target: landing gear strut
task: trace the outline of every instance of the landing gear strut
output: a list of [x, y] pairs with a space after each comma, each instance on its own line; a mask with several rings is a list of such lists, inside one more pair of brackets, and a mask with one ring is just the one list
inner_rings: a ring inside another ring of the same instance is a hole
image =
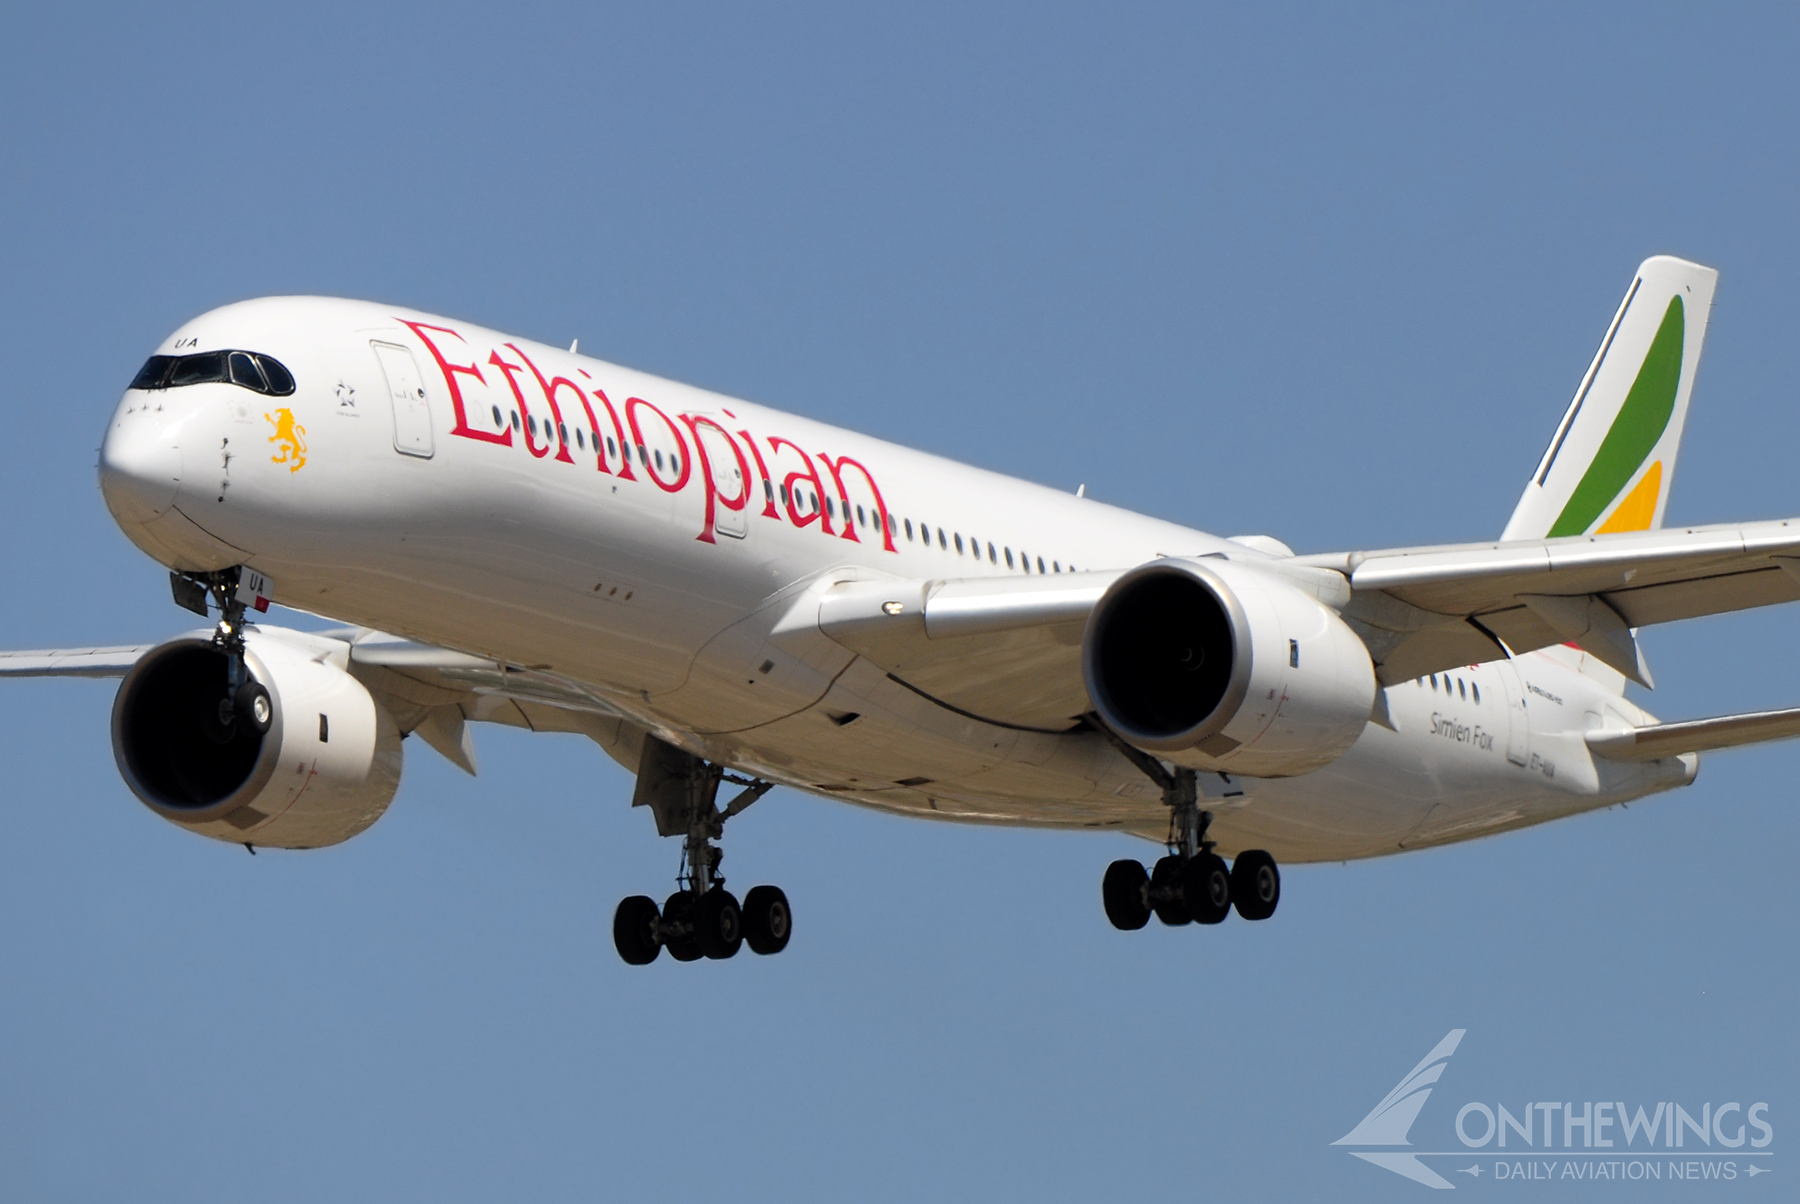
[[[621, 958], [631, 965], [649, 964], [665, 947], [677, 961], [731, 958], [747, 942], [754, 953], [769, 955], [785, 949], [791, 930], [791, 912], [784, 892], [773, 886], [755, 886], [741, 903], [727, 889], [719, 869], [724, 852], [712, 842], [721, 839], [725, 822], [746, 809], [771, 789], [774, 783], [737, 776], [652, 736], [646, 736], [633, 804], [651, 807], [661, 835], [684, 838], [677, 890], [659, 908], [653, 899], [640, 895], [622, 900], [614, 915], [614, 941]], [[716, 804], [718, 788], [724, 781], [743, 787], [721, 811]]]
[[1240, 853], [1231, 868], [1214, 851], [1216, 844], [1206, 837], [1214, 814], [1199, 807], [1198, 776], [1192, 768], [1166, 767], [1160, 760], [1131, 745], [1094, 716], [1096, 730], [1159, 787], [1171, 814], [1165, 854], [1148, 874], [1140, 862], [1128, 859], [1112, 862], [1102, 881], [1102, 902], [1110, 923], [1122, 930], [1142, 929], [1152, 914], [1167, 926], [1221, 923], [1234, 907], [1245, 920], [1264, 920], [1274, 913], [1280, 894], [1279, 873], [1272, 855], [1258, 849]]
[[211, 642], [226, 654], [226, 681], [222, 697], [205, 707], [199, 718], [203, 734], [218, 743], [228, 743], [240, 730], [259, 737], [268, 731], [273, 719], [273, 703], [266, 688], [254, 680], [245, 659], [245, 612], [252, 606], [265, 610], [272, 590], [269, 581], [256, 571], [237, 566], [228, 569], [198, 574], [171, 573], [172, 592], [176, 603], [205, 617], [209, 595], [220, 614]]

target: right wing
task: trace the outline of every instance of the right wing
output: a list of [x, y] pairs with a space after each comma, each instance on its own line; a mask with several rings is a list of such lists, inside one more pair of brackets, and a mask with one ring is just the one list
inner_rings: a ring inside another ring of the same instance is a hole
[[122, 678], [142, 655], [156, 645], [137, 645], [40, 650], [0, 651], [0, 677], [55, 677]]

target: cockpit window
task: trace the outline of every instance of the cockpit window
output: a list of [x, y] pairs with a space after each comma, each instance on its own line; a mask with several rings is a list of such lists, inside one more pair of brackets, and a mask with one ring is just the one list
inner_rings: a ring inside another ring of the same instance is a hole
[[170, 367], [177, 357], [162, 355], [157, 355], [149, 358], [128, 387], [132, 389], [146, 390], [163, 388]]
[[267, 392], [267, 383], [261, 369], [252, 355], [246, 352], [231, 352], [228, 358], [229, 369], [232, 382], [252, 389], [258, 392]]
[[295, 390], [295, 380], [283, 364], [268, 355], [258, 355], [257, 358], [266, 376], [269, 394], [280, 396], [291, 395]]
[[295, 382], [290, 372], [275, 359], [265, 354], [242, 351], [217, 351], [183, 356], [152, 355], [128, 387], [134, 389], [153, 390], [207, 383], [232, 383], [262, 394], [285, 396], [295, 392]]
[[224, 355], [218, 351], [181, 357], [173, 365], [168, 381], [168, 387], [180, 387], [204, 383], [221, 382], [225, 380]]

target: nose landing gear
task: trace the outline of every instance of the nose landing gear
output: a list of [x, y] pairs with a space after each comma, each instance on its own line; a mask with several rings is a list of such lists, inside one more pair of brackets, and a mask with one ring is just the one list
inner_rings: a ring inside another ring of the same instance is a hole
[[226, 654], [226, 680], [223, 695], [203, 708], [198, 720], [204, 736], [218, 744], [228, 743], [241, 731], [258, 737], [269, 732], [275, 709], [267, 688], [254, 680], [245, 659], [245, 614], [248, 609], [266, 610], [273, 593], [273, 585], [264, 575], [240, 565], [229, 569], [199, 574], [170, 573], [173, 598], [178, 605], [206, 617], [209, 596], [220, 613], [212, 643]]
[[[785, 894], [774, 886], [756, 886], [741, 903], [725, 887], [725, 877], [718, 871], [724, 852], [711, 842], [721, 839], [725, 822], [749, 807], [774, 785], [769, 782], [739, 777], [652, 736], [646, 736], [634, 804], [651, 807], [661, 835], [685, 837], [677, 889], [660, 908], [646, 895], [623, 899], [615, 913], [613, 930], [616, 949], [629, 965], [652, 963], [664, 947], [678, 961], [730, 959], [746, 942], [759, 955], [775, 954], [786, 946], [791, 930], [791, 915]], [[716, 794], [722, 781], [744, 787], [721, 811], [716, 805]]]
[[1234, 907], [1245, 920], [1262, 920], [1274, 915], [1280, 894], [1279, 872], [1272, 855], [1258, 849], [1240, 853], [1231, 867], [1213, 851], [1216, 843], [1206, 838], [1213, 814], [1199, 808], [1197, 772], [1188, 768], [1167, 769], [1161, 761], [1127, 743], [1096, 717], [1090, 719], [1098, 731], [1162, 790], [1164, 803], [1171, 809], [1167, 853], [1148, 874], [1140, 862], [1128, 859], [1112, 862], [1102, 881], [1102, 903], [1108, 919], [1119, 930], [1135, 930], [1144, 927], [1152, 913], [1166, 926], [1179, 926], [1191, 922], [1209, 925], [1222, 922]]

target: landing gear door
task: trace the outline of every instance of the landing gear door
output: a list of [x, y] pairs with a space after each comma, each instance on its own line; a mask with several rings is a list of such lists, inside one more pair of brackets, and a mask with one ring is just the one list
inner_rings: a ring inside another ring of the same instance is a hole
[[1497, 672], [1507, 696], [1508, 727], [1507, 758], [1514, 765], [1524, 766], [1529, 763], [1529, 731], [1526, 694], [1521, 676], [1514, 662], [1508, 660], [1495, 662]]
[[394, 447], [399, 453], [430, 459], [434, 453], [431, 417], [422, 379], [409, 350], [400, 346], [372, 341], [372, 347], [383, 370], [390, 398], [394, 422]]

